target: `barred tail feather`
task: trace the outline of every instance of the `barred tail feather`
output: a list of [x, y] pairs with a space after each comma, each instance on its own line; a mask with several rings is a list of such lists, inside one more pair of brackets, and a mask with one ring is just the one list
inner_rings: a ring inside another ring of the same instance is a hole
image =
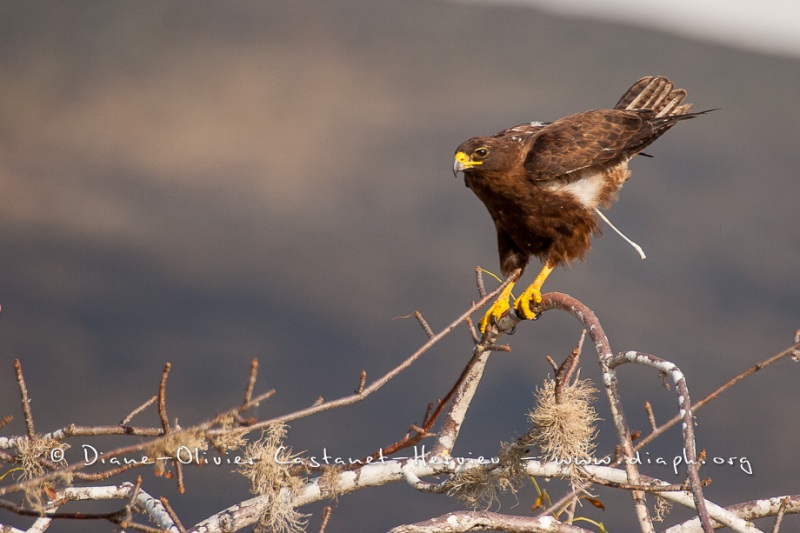
[[614, 109], [623, 110], [646, 109], [654, 111], [657, 117], [688, 114], [693, 106], [689, 103], [682, 103], [688, 94], [682, 89], [676, 89], [671, 81], [663, 76], [647, 76], [637, 81], [620, 99]]

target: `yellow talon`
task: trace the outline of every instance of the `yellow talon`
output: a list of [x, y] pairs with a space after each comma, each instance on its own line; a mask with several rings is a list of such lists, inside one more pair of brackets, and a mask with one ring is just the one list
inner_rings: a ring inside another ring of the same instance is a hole
[[514, 303], [514, 308], [518, 315], [519, 316], [529, 320], [535, 318], [536, 313], [532, 311], [533, 307], [539, 304], [542, 300], [540, 288], [531, 285]]
[[544, 282], [552, 271], [554, 267], [547, 261], [533, 282], [514, 303], [514, 308], [519, 316], [529, 320], [536, 318], [537, 314], [532, 308], [542, 302], [541, 288]]
[[[541, 289], [542, 285], [554, 268], [550, 261], [546, 261], [542, 269], [533, 282], [514, 303], [514, 308], [518, 316], [529, 320], [537, 318], [537, 313], [533, 311], [533, 307], [537, 306], [542, 300]], [[494, 319], [495, 324], [510, 308], [509, 299], [511, 296], [511, 292], [514, 286], [514, 282], [510, 282], [501, 292], [498, 297], [486, 313], [479, 323], [479, 330], [483, 334]]]
[[509, 300], [514, 283], [509, 283], [503, 290], [484, 316], [479, 323], [479, 329], [481, 334], [485, 333], [487, 327], [492, 321], [493, 318], [495, 322], [498, 320], [510, 309]]

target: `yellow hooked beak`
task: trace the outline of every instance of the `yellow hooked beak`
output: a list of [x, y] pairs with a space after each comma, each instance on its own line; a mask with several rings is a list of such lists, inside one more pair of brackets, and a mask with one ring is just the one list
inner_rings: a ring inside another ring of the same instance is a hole
[[455, 160], [453, 166], [453, 171], [455, 177], [458, 172], [466, 170], [482, 164], [482, 161], [473, 161], [464, 151], [460, 151], [455, 154]]

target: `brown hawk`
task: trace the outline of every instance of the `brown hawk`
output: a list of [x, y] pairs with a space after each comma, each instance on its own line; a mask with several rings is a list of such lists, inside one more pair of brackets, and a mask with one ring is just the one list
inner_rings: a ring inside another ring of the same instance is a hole
[[519, 268], [521, 273], [503, 291], [480, 322], [481, 333], [492, 319], [498, 320], [508, 309], [511, 290], [533, 254], [543, 261], [543, 268], [532, 283], [513, 304], [519, 317], [529, 319], [536, 318], [535, 307], [541, 300], [541, 287], [552, 270], [560, 264], [583, 258], [591, 246], [590, 237], [599, 232], [597, 216], [598, 208], [607, 208], [616, 198], [617, 192], [629, 177], [628, 162], [680, 120], [688, 119], [707, 112], [691, 113], [691, 104], [684, 102], [687, 91], [675, 88], [672, 82], [661, 75], [641, 78], [625, 93], [613, 109], [593, 110], [571, 115], [551, 123], [531, 122], [504, 130], [490, 137], [472, 137], [456, 149], [453, 173], [463, 172], [466, 184], [486, 206], [496, 226], [501, 272], [506, 278]]

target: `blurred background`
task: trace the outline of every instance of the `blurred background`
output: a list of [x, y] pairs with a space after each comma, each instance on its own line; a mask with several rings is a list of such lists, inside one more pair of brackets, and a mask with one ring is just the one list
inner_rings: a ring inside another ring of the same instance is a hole
[[[0, 416], [15, 415], [3, 436], [25, 433], [12, 364], [21, 360], [39, 433], [74, 424], [114, 424], [156, 392], [164, 363], [170, 361], [167, 410], [184, 428], [241, 402], [251, 358], [260, 359], [258, 391], [278, 390], [255, 414], [264, 419], [353, 392], [362, 368], [373, 379], [394, 367], [427, 339], [414, 319], [395, 319], [419, 309], [437, 332], [476, 299], [474, 267], [498, 271], [494, 228], [484, 207], [451, 171], [453, 151], [463, 140], [530, 120], [551, 121], [574, 112], [611, 106], [634, 81], [647, 74], [665, 74], [687, 90], [696, 109], [722, 109], [674, 128], [631, 165], [633, 175], [608, 217], [648, 253], [645, 261], [609, 229], [585, 262], [554, 272], [544, 290], [567, 292], [595, 310], [615, 351], [640, 350], [671, 360], [685, 372], [693, 399], [700, 399], [735, 374], [789, 346], [800, 323], [800, 198], [798, 128], [800, 121], [800, 7], [786, 2], [759, 2], [755, 14], [741, 12], [737, 1], [709, 11], [695, 4], [646, 13], [616, 1], [600, 14], [587, 2], [333, 1], [296, 0], [292, 2], [0, 3]], [[706, 495], [720, 505], [798, 492], [798, 367], [788, 360], [755, 375], [697, 413], [698, 447], [733, 464], [705, 466]], [[471, 338], [463, 325], [406, 372], [361, 404], [291, 423], [289, 442], [296, 451], [356, 459], [394, 442], [422, 420], [427, 404], [445, 395], [470, 356]], [[534, 390], [550, 372], [545, 355], [561, 360], [575, 347], [581, 328], [571, 316], [553, 311], [507, 338], [513, 352], [493, 354], [455, 453], [492, 456], [500, 443], [524, 433]], [[327, 531], [378, 531], [461, 508], [459, 502], [399, 485], [340, 496]], [[146, 479], [145, 490], [167, 496], [187, 527], [249, 496], [247, 481], [226, 467], [188, 468], [187, 494], [175, 495], [174, 480]], [[676, 413], [675, 396], [651, 369], [621, 368], [620, 377], [631, 426], [647, 433], [644, 400], [652, 402], [659, 423]], [[628, 495], [597, 489], [606, 511], [583, 507], [579, 512], [619, 532], [634, 524]], [[653, 458], [681, 455], [677, 428], [648, 448]], [[604, 397], [599, 398], [601, 454], [613, 452], [614, 438]], [[536, 497], [529, 488], [504, 500], [499, 510], [525, 515]], [[56, 523], [51, 531], [110, 531], [111, 524]], [[684, 477], [653, 463], [642, 472], [678, 484]], [[586, 349], [581, 376], [600, 382], [593, 352]], [[324, 503], [307, 508], [310, 530], [318, 530]], [[539, 480], [557, 498], [566, 486]], [[0, 522], [20, 526], [31, 522], [0, 514]], [[158, 424], [152, 409], [133, 423]], [[752, 475], [737, 466], [743, 456], [752, 464]], [[676, 509], [667, 524], [691, 515]], [[77, 439], [67, 457], [79, 461]], [[106, 441], [107, 449], [132, 441]]]

